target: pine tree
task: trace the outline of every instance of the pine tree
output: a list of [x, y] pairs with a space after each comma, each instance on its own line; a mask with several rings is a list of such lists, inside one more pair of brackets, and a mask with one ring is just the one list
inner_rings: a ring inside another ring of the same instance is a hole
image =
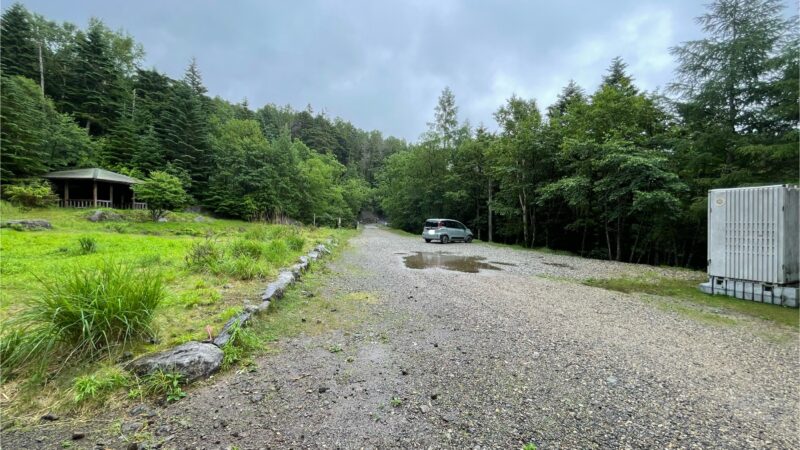
[[207, 90], [203, 84], [201, 74], [195, 57], [192, 57], [190, 63], [185, 72], [184, 80], [191, 88], [194, 93], [199, 96], [205, 95], [207, 92]]
[[670, 88], [685, 100], [680, 106], [681, 113], [692, 128], [708, 137], [702, 145], [712, 149], [719, 158], [731, 169], [735, 163], [735, 150], [740, 136], [759, 132], [759, 117], [766, 103], [769, 84], [779, 46], [791, 26], [782, 16], [783, 3], [779, 0], [717, 0], [709, 5], [709, 11], [697, 19], [708, 37], [687, 42], [671, 50], [678, 60], [677, 81]]
[[2, 164], [0, 168], [0, 180], [5, 183], [14, 178], [22, 178], [47, 172], [49, 155], [47, 144], [49, 137], [48, 123], [49, 116], [55, 114], [53, 106], [43, 95], [34, 81], [21, 76], [6, 77], [2, 75], [0, 87], [0, 121], [3, 125], [0, 129], [0, 140], [2, 140]]
[[442, 150], [454, 150], [458, 124], [458, 108], [455, 103], [455, 97], [449, 87], [445, 87], [439, 97], [434, 112], [434, 121], [428, 124], [431, 134], [440, 140]]
[[31, 23], [30, 13], [19, 3], [14, 3], [2, 16], [0, 20], [0, 59], [0, 66], [3, 75], [8, 76], [20, 75], [38, 81], [40, 75], [38, 59], [38, 46], [35, 41]]
[[101, 135], [109, 132], [124, 106], [123, 99], [125, 95], [124, 82], [120, 68], [114, 65], [110, 47], [103, 24], [99, 21], [93, 19], [86, 34], [79, 33], [76, 57], [69, 69], [70, 84], [66, 97], [66, 106], [79, 120], [92, 135]]

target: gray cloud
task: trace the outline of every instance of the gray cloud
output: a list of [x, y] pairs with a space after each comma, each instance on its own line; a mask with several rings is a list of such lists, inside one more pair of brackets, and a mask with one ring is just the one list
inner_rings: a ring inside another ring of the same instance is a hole
[[253, 108], [268, 103], [304, 108], [308, 103], [332, 116], [340, 116], [361, 127], [414, 140], [426, 129], [438, 94], [446, 84], [455, 92], [461, 118], [495, 128], [492, 113], [511, 94], [537, 99], [541, 107], [550, 104], [569, 79], [574, 79], [587, 90], [594, 90], [613, 56], [623, 56], [639, 86], [651, 90], [667, 85], [675, 65], [668, 48], [701, 35], [694, 18], [703, 12], [703, 3], [696, 0], [622, 0], [614, 2], [565, 0], [544, 2], [524, 1], [423, 1], [399, 2], [306, 0], [291, 2], [176, 0], [121, 2], [101, 0], [69, 1], [25, 0], [26, 7], [53, 20], [74, 22], [82, 26], [93, 16], [101, 18], [110, 28], [126, 30], [145, 46], [145, 66], [153, 66], [173, 77], [181, 77], [190, 57], [196, 56], [210, 93], [236, 102], [246, 97]]

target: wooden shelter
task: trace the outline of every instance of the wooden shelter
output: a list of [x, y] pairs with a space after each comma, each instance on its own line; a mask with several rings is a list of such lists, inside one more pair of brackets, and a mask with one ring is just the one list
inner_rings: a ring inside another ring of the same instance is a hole
[[59, 198], [59, 206], [78, 208], [103, 207], [125, 209], [147, 209], [146, 203], [136, 202], [135, 194], [131, 188], [133, 184], [141, 183], [141, 180], [121, 174], [98, 168], [86, 168], [52, 172], [42, 176], [51, 181]]

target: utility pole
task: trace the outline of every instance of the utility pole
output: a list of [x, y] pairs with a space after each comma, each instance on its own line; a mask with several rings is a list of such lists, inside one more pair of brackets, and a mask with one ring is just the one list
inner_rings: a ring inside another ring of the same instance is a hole
[[45, 90], [44, 73], [43, 63], [42, 48], [42, 44], [39, 40], [38, 47], [39, 66], [40, 72], [40, 83], [42, 94], [44, 95]]

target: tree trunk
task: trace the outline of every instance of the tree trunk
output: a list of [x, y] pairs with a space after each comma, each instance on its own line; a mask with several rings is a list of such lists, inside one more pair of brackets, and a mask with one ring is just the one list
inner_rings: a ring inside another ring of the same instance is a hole
[[621, 260], [621, 249], [622, 231], [622, 227], [623, 223], [622, 223], [620, 218], [618, 216], [617, 221], [616, 246], [616, 260], [619, 261]]
[[488, 208], [488, 242], [493, 242], [493, 236], [492, 203], [492, 184], [491, 179], [488, 183], [488, 200], [487, 204]]
[[536, 240], [537, 229], [536, 226], [536, 210], [535, 206], [531, 206], [531, 221], [530, 219], [531, 226], [531, 247], [535, 246]]
[[608, 222], [604, 220], [605, 235], [607, 244], [608, 258], [609, 260], [613, 260], [612, 254], [611, 243], [609, 232]]
[[522, 210], [523, 228], [524, 246], [528, 248], [528, 239], [529, 235], [528, 226], [528, 214], [526, 202], [523, 196], [522, 191], [518, 196], [520, 204]]
[[629, 262], [633, 262], [633, 259], [635, 255], [635, 251], [637, 246], [640, 235], [641, 234], [637, 232], [634, 242], [631, 248], [630, 256], [628, 260]]
[[588, 228], [585, 222], [584, 222], [582, 234], [580, 251], [580, 255], [584, 257], [585, 249], [585, 244], [587, 232], [587, 228]]

